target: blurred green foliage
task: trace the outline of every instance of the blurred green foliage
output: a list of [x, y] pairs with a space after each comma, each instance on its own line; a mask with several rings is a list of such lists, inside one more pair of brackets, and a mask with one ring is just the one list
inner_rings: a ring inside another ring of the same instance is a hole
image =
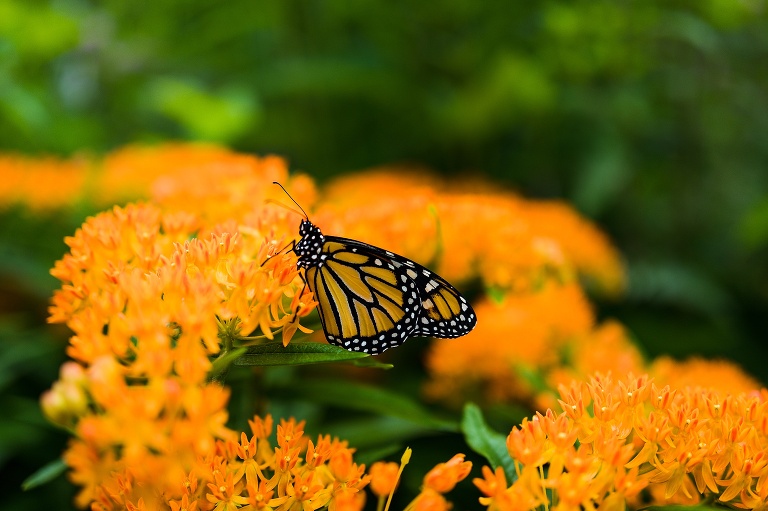
[[[568, 0], [520, 2], [449, 0], [438, 4], [389, 1], [179, 1], [0, 0], [0, 150], [33, 154], [107, 151], [131, 142], [175, 139], [216, 141], [243, 151], [280, 153], [321, 180], [338, 173], [393, 162], [418, 162], [446, 173], [481, 173], [533, 197], [563, 197], [605, 227], [627, 258], [630, 275], [629, 295], [620, 303], [600, 304], [603, 311], [625, 322], [650, 353], [723, 355], [737, 360], [765, 383], [768, 348], [762, 341], [768, 305], [768, 9], [765, 0]], [[67, 332], [42, 329], [45, 303], [54, 285], [46, 271], [65, 248], [61, 241], [83, 218], [82, 214], [32, 218], [17, 210], [2, 213], [0, 268], [3, 294], [0, 327], [3, 404], [30, 428], [46, 428], [34, 406], [38, 395], [55, 377]], [[24, 464], [41, 466], [61, 450], [63, 438], [51, 434]], [[28, 439], [2, 434], [0, 464], [17, 463]], [[9, 504], [21, 508], [35, 500], [25, 496]], [[29, 474], [11, 477], [12, 487]]]

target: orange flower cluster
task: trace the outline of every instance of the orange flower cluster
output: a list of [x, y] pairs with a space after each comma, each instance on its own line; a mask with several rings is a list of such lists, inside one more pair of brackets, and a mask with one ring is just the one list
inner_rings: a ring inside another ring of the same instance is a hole
[[[274, 156], [258, 157], [251, 155], [235, 153], [216, 146], [169, 144], [156, 147], [127, 147], [108, 156], [103, 163], [103, 172], [97, 185], [103, 197], [130, 198], [150, 196], [153, 202], [166, 211], [194, 213], [210, 224], [249, 220], [261, 228], [286, 229], [285, 219], [273, 227], [268, 224], [276, 218], [263, 215], [265, 202], [270, 200], [291, 204], [282, 191], [271, 183], [276, 181], [286, 184], [288, 179], [287, 165], [284, 159]], [[291, 194], [307, 209], [315, 202], [314, 183], [305, 175], [293, 175], [291, 179]], [[294, 237], [300, 217], [290, 213], [290, 238]], [[283, 212], [283, 219], [289, 213]]]
[[[425, 475], [420, 493], [405, 509], [412, 511], [448, 511], [453, 505], [443, 496], [448, 492], [452, 491], [458, 482], [466, 478], [471, 470], [472, 463], [464, 460], [465, 454], [456, 454], [447, 462], [438, 464]], [[383, 504], [386, 497], [394, 493], [399, 475], [410, 457], [410, 449], [407, 449], [400, 466], [392, 462], [376, 462], [370, 468], [371, 489], [379, 499], [378, 509], [384, 508]]]
[[178, 183], [180, 177], [192, 175], [196, 178], [185, 181], [197, 181], [198, 177], [208, 175], [207, 180], [204, 176], [202, 181], [209, 185], [217, 170], [227, 172], [228, 165], [250, 157], [232, 152], [225, 148], [213, 145], [182, 143], [167, 143], [155, 146], [128, 146], [117, 150], [107, 155], [101, 163], [101, 170], [93, 186], [99, 192], [94, 194], [94, 199], [99, 204], [113, 204], [132, 200], [149, 198], [156, 188], [163, 188], [168, 179], [175, 181], [178, 187], [185, 183]]
[[[50, 322], [65, 322], [73, 332], [67, 352], [75, 361], [62, 368], [62, 377], [42, 399], [43, 409], [52, 420], [72, 430], [75, 437], [64, 456], [72, 480], [83, 488], [76, 501], [81, 507], [93, 503], [94, 509], [129, 509], [140, 501], [152, 509], [174, 492], [181, 473], [188, 471], [198, 457], [212, 453], [217, 440], [231, 440], [235, 434], [226, 427], [228, 390], [210, 381], [212, 362], [257, 333], [271, 339], [275, 330], [280, 328], [285, 344], [300, 326], [299, 320], [311, 312], [314, 304], [299, 277], [294, 253], [270, 257], [296, 235], [299, 218], [285, 209], [263, 203], [272, 192], [272, 179], [282, 180], [300, 199], [312, 191], [302, 179], [294, 190], [281, 159], [254, 160], [232, 183], [211, 188], [212, 193], [238, 184], [255, 193], [256, 202], [230, 200], [221, 204], [199, 200], [188, 176], [176, 175], [177, 183], [166, 181], [165, 203], [137, 204], [114, 208], [87, 220], [74, 236], [66, 239], [70, 250], [51, 271], [63, 284], [53, 297]], [[202, 168], [194, 176], [218, 172], [216, 168]], [[236, 216], [231, 208], [241, 207]]]
[[531, 402], [535, 409], [542, 410], [556, 406], [556, 391], [560, 386], [596, 373], [633, 374], [649, 373], [659, 383], [677, 388], [700, 386], [726, 393], [746, 392], [761, 386], [733, 362], [709, 361], [698, 358], [681, 361], [662, 356], [648, 364], [621, 324], [611, 319], [594, 326], [594, 314], [580, 287], [574, 282], [562, 285], [549, 282], [537, 294], [506, 294], [500, 302], [486, 300], [475, 306], [479, 325], [464, 338], [457, 340], [435, 340], [430, 347], [425, 361], [430, 377], [423, 389], [426, 396], [458, 407], [468, 400], [476, 402]]
[[263, 419], [256, 417], [249, 422], [252, 436], [241, 433], [239, 442], [233, 439], [217, 441], [214, 449], [207, 455], [198, 459], [193, 469], [177, 479], [177, 492], [168, 502], [172, 511], [240, 510], [247, 511], [282, 511], [297, 510], [312, 511], [323, 508], [333, 511], [360, 511], [365, 503], [365, 494], [362, 490], [369, 482], [371, 476], [365, 475], [365, 466], [353, 462], [354, 449], [348, 448], [347, 443], [328, 436], [320, 436], [315, 444], [304, 436], [304, 422], [297, 422], [293, 419], [281, 421], [277, 428], [277, 446], [273, 447], [268, 441], [274, 424], [270, 415]]
[[73, 204], [82, 199], [84, 187], [92, 165], [86, 158], [79, 157], [68, 160], [51, 157], [37, 158], [8, 154], [0, 154], [0, 174], [3, 178], [0, 182], [0, 209], [20, 203], [35, 211], [58, 209]]
[[401, 253], [423, 264], [428, 264], [449, 281], [460, 281], [479, 276], [487, 286], [522, 291], [535, 291], [542, 282], [554, 276], [565, 277], [576, 271], [593, 280], [606, 292], [615, 293], [623, 289], [624, 275], [618, 255], [602, 233], [565, 204], [554, 202], [529, 201], [513, 195], [489, 191], [487, 183], [469, 183], [457, 192], [424, 173], [406, 175], [401, 171], [382, 169], [334, 180], [326, 189], [314, 219], [326, 232], [357, 239]]
[[483, 468], [483, 478], [474, 481], [483, 494], [481, 503], [494, 511], [537, 509], [542, 505], [558, 511], [589, 509], [623, 509], [627, 503], [638, 506], [650, 503], [694, 503], [704, 498], [714, 498], [723, 503], [748, 509], [765, 508], [768, 502], [768, 391], [731, 395], [694, 387], [675, 389], [657, 386], [646, 376], [636, 378], [631, 375], [618, 381], [604, 376], [593, 377], [588, 384], [576, 382], [561, 388], [562, 413], [539, 413], [512, 430], [507, 439], [507, 448], [515, 463], [517, 479], [509, 484], [502, 469]]
[[524, 400], [537, 391], [520, 374], [538, 372], [544, 374], [561, 369], [563, 353], [571, 340], [589, 337], [594, 321], [592, 310], [580, 287], [574, 282], [563, 286], [550, 281], [535, 293], [506, 294], [500, 302], [487, 299], [474, 306], [478, 320], [477, 327], [464, 338], [457, 340], [436, 340], [428, 351], [426, 362], [431, 378], [424, 388], [428, 396], [444, 400], [453, 400], [455, 405], [460, 405], [465, 401], [495, 401]]
[[[287, 175], [284, 159], [276, 157], [259, 158], [251, 155], [236, 153], [217, 145], [169, 143], [156, 146], [129, 146], [118, 150], [101, 159], [78, 156], [70, 159], [25, 157], [11, 154], [0, 154], [0, 173], [4, 178], [0, 186], [0, 206], [22, 204], [34, 210], [46, 210], [69, 207], [82, 202], [97, 206], [109, 206], [142, 199], [150, 199], [168, 211], [194, 211], [214, 222], [234, 219], [250, 212], [267, 198], [284, 198], [280, 191], [266, 185], [275, 180], [284, 181]], [[314, 202], [314, 186], [308, 178], [296, 175], [293, 179], [293, 192], [307, 207]]]
[[723, 360], [706, 360], [696, 356], [683, 361], [677, 361], [667, 356], [660, 356], [653, 361], [648, 370], [649, 374], [653, 376], [655, 380], [671, 386], [673, 388], [683, 388], [689, 386], [701, 386], [715, 389], [722, 393], [736, 394], [750, 391], [762, 387], [759, 382], [747, 374], [735, 363]]

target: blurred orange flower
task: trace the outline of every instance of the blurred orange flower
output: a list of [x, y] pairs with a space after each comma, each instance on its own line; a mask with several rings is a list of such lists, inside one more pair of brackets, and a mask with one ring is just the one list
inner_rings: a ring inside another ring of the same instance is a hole
[[87, 158], [77, 157], [67, 160], [51, 157], [36, 158], [10, 154], [0, 154], [0, 173], [3, 177], [0, 181], [0, 209], [13, 205], [23, 205], [35, 211], [58, 209], [72, 205], [83, 199], [84, 188], [92, 168], [92, 164]]
[[687, 386], [696, 386], [714, 389], [724, 393], [738, 394], [760, 388], [759, 382], [747, 374], [735, 363], [724, 360], [708, 360], [698, 357], [693, 357], [683, 361], [677, 361], [666, 355], [655, 359], [648, 369], [649, 373], [658, 381], [676, 388], [683, 388]]
[[472, 467], [472, 463], [464, 460], [464, 454], [456, 454], [447, 462], [438, 464], [427, 473], [423, 479], [423, 485], [421, 491], [416, 497], [406, 508], [418, 511], [447, 511], [452, 508], [452, 504], [443, 495], [453, 490], [456, 484], [468, 476]]
[[447, 462], [439, 464], [429, 471], [424, 478], [424, 487], [431, 489], [439, 493], [443, 494], [451, 491], [458, 482], [466, 478], [472, 467], [472, 463], [464, 460], [465, 454], [457, 454]]
[[392, 462], [374, 462], [369, 469], [369, 474], [371, 477], [370, 490], [378, 497], [387, 496], [395, 490], [399, 473], [399, 464]]
[[606, 292], [617, 293], [623, 288], [623, 269], [617, 253], [600, 231], [571, 208], [562, 203], [529, 201], [509, 193], [503, 194], [494, 191], [490, 184], [479, 181], [450, 188], [420, 169], [380, 169], [336, 179], [326, 187], [313, 220], [328, 233], [350, 237], [383, 247], [434, 267], [439, 274], [450, 281], [460, 281], [480, 276], [486, 285], [521, 290], [535, 289], [541, 281], [553, 276], [577, 271], [591, 279]]
[[499, 301], [485, 300], [475, 306], [479, 325], [464, 338], [457, 340], [436, 340], [428, 351], [426, 365], [431, 377], [424, 389], [428, 396], [461, 404], [464, 400], [496, 401], [520, 400], [530, 397], [536, 390], [522, 374], [534, 372], [548, 373], [559, 369], [568, 349], [592, 332], [594, 319], [593, 312], [580, 287], [574, 282], [563, 285], [548, 281], [539, 291], [532, 293], [508, 293]]

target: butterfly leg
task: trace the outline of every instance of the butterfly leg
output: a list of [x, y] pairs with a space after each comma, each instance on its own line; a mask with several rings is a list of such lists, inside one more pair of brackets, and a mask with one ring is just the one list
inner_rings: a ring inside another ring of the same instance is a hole
[[[292, 311], [292, 318], [289, 324], [293, 324], [295, 322], [299, 320], [299, 315], [302, 305], [300, 300], [299, 303], [296, 308], [296, 309]], [[299, 275], [304, 285], [298, 295], [300, 299], [303, 296], [308, 286], [307, 282], [303, 273], [299, 271]]]
[[[266, 259], [261, 263], [260, 267], [262, 267], [269, 261], [274, 257], [283, 253], [287, 251], [288, 252], [295, 251], [296, 240], [294, 239], [289, 243], [283, 247], [283, 248], [271, 255], [267, 255]], [[289, 246], [291, 250], [286, 250]]]

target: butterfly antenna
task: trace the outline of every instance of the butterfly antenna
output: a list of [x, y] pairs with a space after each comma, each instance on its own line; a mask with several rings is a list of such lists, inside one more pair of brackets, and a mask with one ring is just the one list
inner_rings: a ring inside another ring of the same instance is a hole
[[277, 185], [281, 188], [294, 204], [296, 204], [305, 217], [305, 219], [309, 220], [307, 213], [305, 212], [301, 206], [287, 191], [284, 187], [283, 185], [276, 181], [272, 183]]

